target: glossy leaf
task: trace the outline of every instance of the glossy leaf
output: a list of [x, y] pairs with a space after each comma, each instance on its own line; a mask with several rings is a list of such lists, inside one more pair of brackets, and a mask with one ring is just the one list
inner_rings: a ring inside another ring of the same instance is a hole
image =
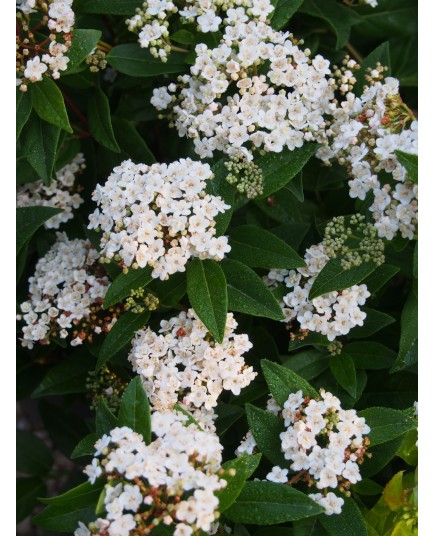
[[46, 492], [46, 484], [42, 481], [40, 477], [27, 477], [23, 478], [17, 478], [16, 483], [16, 520], [18, 524], [20, 522], [33, 512], [33, 510], [38, 503], [37, 498]]
[[351, 356], [354, 362], [356, 368], [375, 370], [389, 368], [393, 363], [397, 353], [379, 343], [371, 341], [361, 341], [348, 344], [344, 349], [345, 354]]
[[407, 153], [396, 149], [395, 153], [399, 161], [405, 168], [408, 174], [408, 177], [412, 182], [417, 183], [418, 181], [418, 155], [412, 154]]
[[303, 3], [304, 0], [278, 0], [272, 2], [275, 6], [274, 10], [270, 16], [271, 22], [271, 26], [276, 29], [282, 29], [296, 12]]
[[73, 459], [83, 456], [90, 456], [94, 454], [95, 450], [95, 442], [99, 439], [99, 435], [95, 433], [91, 433], [86, 436], [79, 442], [71, 453], [70, 458]]
[[65, 106], [64, 100], [61, 92], [54, 81], [50, 78], [44, 77], [42, 81], [31, 85], [31, 89], [30, 93], [33, 108], [41, 119], [62, 129], [72, 134], [72, 132]]
[[16, 94], [16, 138], [18, 139], [24, 126], [25, 126], [30, 116], [32, 109], [32, 105], [30, 95], [26, 92], [21, 91], [17, 87]]
[[94, 360], [88, 355], [77, 355], [73, 354], [50, 369], [48, 371], [36, 389], [32, 394], [32, 398], [51, 395], [62, 395], [72, 393], [81, 393], [87, 391], [86, 382], [88, 372], [94, 368]]
[[338, 515], [322, 515], [319, 519], [321, 524], [330, 536], [368, 536], [368, 531], [359, 508], [353, 499], [349, 498], [345, 498], [344, 504], [342, 508], [342, 512]]
[[127, 273], [123, 273], [119, 274], [109, 287], [105, 296], [103, 305], [105, 309], [111, 307], [130, 295], [132, 290], [136, 290], [142, 287], [146, 287], [146, 285], [154, 279], [151, 277], [152, 268], [148, 267], [135, 269], [130, 268]]
[[53, 458], [49, 448], [40, 438], [29, 432], [21, 430], [17, 430], [16, 443], [16, 450], [17, 454], [16, 463], [16, 467], [19, 472], [32, 476], [41, 476], [47, 474], [51, 468], [53, 462]]
[[187, 270], [187, 291], [190, 302], [197, 315], [217, 341], [221, 343], [223, 340], [228, 308], [228, 300], [225, 275], [217, 262], [212, 260], [201, 260], [196, 258], [189, 263]]
[[366, 313], [366, 317], [362, 326], [357, 326], [352, 329], [348, 336], [350, 339], [365, 338], [370, 336], [376, 333], [387, 326], [395, 322], [394, 318], [387, 314], [367, 307], [361, 307], [361, 310]]
[[153, 57], [147, 49], [140, 48], [139, 44], [122, 44], [113, 47], [107, 56], [108, 63], [119, 72], [130, 76], [141, 77], [149, 77], [158, 76], [163, 74], [178, 73], [187, 70], [187, 65], [184, 61], [184, 55], [174, 52], [170, 54], [166, 63], [161, 62], [161, 60]]
[[81, 10], [86, 13], [110, 15], [134, 15], [136, 11], [136, 8], [141, 8], [144, 3], [140, 0], [116, 0], [114, 3], [113, 0], [84, 0], [81, 5]]
[[16, 251], [17, 255], [23, 247], [37, 230], [40, 227], [48, 220], [55, 215], [60, 213], [62, 210], [50, 207], [37, 206], [33, 207], [21, 207], [16, 209], [16, 224], [17, 228], [16, 243]]
[[399, 410], [388, 408], [375, 407], [363, 410], [359, 412], [359, 416], [365, 418], [368, 425], [371, 429], [369, 436], [370, 442], [372, 446], [378, 445], [392, 440], [417, 427], [417, 423], [414, 417], [414, 412], [413, 408], [406, 410]]
[[100, 439], [100, 437], [105, 434], [109, 434], [111, 430], [118, 426], [118, 420], [117, 418], [108, 407], [104, 399], [101, 399], [96, 410], [95, 422], [96, 426], [96, 433]]
[[264, 456], [274, 465], [278, 465], [282, 467], [287, 467], [288, 463], [281, 450], [281, 441], [279, 435], [286, 430], [282, 419], [268, 412], [247, 403], [246, 408], [246, 413], [249, 426], [258, 447]]
[[[93, 50], [96, 46], [101, 36], [102, 31], [91, 29], [83, 29], [79, 28], [74, 30], [71, 45], [68, 51], [67, 56], [69, 60], [66, 73], [72, 70], [82, 63]], [[92, 4], [96, 3], [94, 0]]]
[[123, 395], [118, 417], [119, 426], [126, 426], [130, 428], [134, 431], [142, 435], [146, 444], [151, 443], [151, 419], [150, 408], [147, 396], [142, 385], [141, 377], [137, 376], [130, 382]]
[[112, 118], [112, 124], [117, 141], [121, 149], [136, 163], [144, 163], [150, 165], [156, 162], [155, 156], [152, 153], [148, 146], [135, 127], [132, 122], [120, 117], [114, 116]]
[[414, 293], [411, 292], [405, 304], [401, 318], [401, 332], [399, 344], [399, 351], [398, 356], [390, 372], [396, 372], [404, 370], [414, 365], [417, 361], [418, 337], [418, 300]]
[[287, 400], [290, 393], [294, 393], [301, 390], [304, 396], [309, 396], [312, 398], [318, 397], [319, 393], [304, 379], [290, 369], [264, 359], [261, 362], [261, 366], [270, 391], [281, 408]]
[[111, 151], [119, 153], [120, 149], [114, 135], [111, 119], [109, 102], [107, 97], [101, 89], [96, 89], [94, 93], [89, 100], [88, 105], [88, 117], [90, 133], [99, 143]]

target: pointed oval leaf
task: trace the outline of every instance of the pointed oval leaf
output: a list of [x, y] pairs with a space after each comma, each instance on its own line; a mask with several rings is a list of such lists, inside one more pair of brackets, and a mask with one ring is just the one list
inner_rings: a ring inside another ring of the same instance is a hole
[[90, 98], [88, 104], [88, 112], [89, 130], [95, 140], [108, 149], [116, 153], [120, 153], [120, 149], [114, 135], [111, 119], [109, 102], [107, 97], [102, 90], [98, 88]]
[[187, 271], [187, 292], [191, 305], [200, 319], [205, 325], [215, 339], [220, 343], [223, 341], [227, 316], [228, 300], [225, 275], [216, 261], [208, 259], [203, 261], [196, 258], [188, 264]]
[[342, 512], [338, 515], [322, 515], [319, 519], [321, 524], [330, 536], [368, 536], [368, 532], [362, 515], [356, 503], [350, 498], [344, 498], [344, 504], [342, 508]]
[[21, 207], [16, 209], [16, 224], [17, 228], [16, 243], [16, 250], [18, 254], [22, 248], [28, 241], [36, 231], [40, 227], [48, 220], [55, 215], [63, 211], [56, 208], [40, 206], [36, 206], [34, 207]]
[[124, 44], [113, 47], [107, 56], [108, 63], [114, 68], [121, 73], [137, 77], [151, 77], [171, 73], [178, 73], [188, 69], [188, 67], [184, 60], [186, 55], [174, 52], [170, 54], [166, 63], [161, 62], [161, 60], [154, 58], [148, 50], [140, 47], [139, 44]]
[[146, 268], [131, 269], [126, 273], [122, 273], [117, 276], [108, 289], [104, 299], [103, 305], [106, 309], [118, 303], [123, 299], [129, 296], [132, 290], [136, 290], [147, 285], [147, 284], [153, 280], [151, 275], [152, 269], [151, 267], [144, 267]]
[[357, 392], [357, 384], [356, 369], [352, 357], [344, 352], [339, 355], [331, 356], [330, 359], [330, 368], [332, 373], [339, 385], [340, 385], [354, 398], [356, 398]]
[[30, 90], [32, 105], [39, 117], [45, 121], [65, 130], [69, 133], [73, 132], [71, 127], [69, 121], [65, 106], [63, 97], [61, 92], [55, 83], [51, 78], [44, 77], [42, 81], [35, 84], [31, 84]]
[[413, 429], [417, 429], [417, 421], [414, 416], [414, 408], [410, 408], [406, 410], [399, 410], [390, 408], [374, 407], [360, 411], [359, 416], [365, 418], [368, 425], [371, 429], [368, 437], [372, 446], [388, 442], [400, 436]]
[[151, 421], [150, 408], [147, 396], [142, 385], [141, 378], [138, 376], [130, 382], [123, 395], [118, 417], [119, 426], [126, 426], [130, 428], [134, 431], [142, 435], [146, 444], [151, 443]]
[[102, 32], [94, 29], [74, 29], [72, 41], [67, 56], [69, 60], [66, 73], [68, 73], [73, 69], [83, 62], [96, 46], [101, 36]]

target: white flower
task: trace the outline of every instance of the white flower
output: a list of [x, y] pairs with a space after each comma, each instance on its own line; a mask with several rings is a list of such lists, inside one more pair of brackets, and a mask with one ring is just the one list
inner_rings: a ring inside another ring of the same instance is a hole
[[278, 466], [274, 466], [271, 472], [266, 475], [266, 479], [272, 482], [281, 483], [286, 483], [288, 480], [288, 471], [287, 469], [283, 469]]

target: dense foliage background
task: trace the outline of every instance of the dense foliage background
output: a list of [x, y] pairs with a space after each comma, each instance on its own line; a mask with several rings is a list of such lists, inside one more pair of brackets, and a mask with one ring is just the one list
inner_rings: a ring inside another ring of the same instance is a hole
[[[244, 359], [259, 374], [238, 396], [226, 391], [218, 398], [216, 427], [225, 462], [230, 459], [250, 427], [263, 458], [233, 484], [233, 504], [221, 521], [237, 536], [261, 536], [266, 534], [368, 536], [416, 534], [417, 478], [417, 425], [413, 405], [417, 398], [417, 241], [398, 237], [385, 241], [385, 263], [354, 279], [342, 272], [327, 290], [343, 289], [364, 282], [370, 291], [364, 324], [337, 339], [344, 345], [337, 354], [325, 336], [312, 332], [300, 338], [296, 329], [282, 322], [279, 291], [273, 292], [260, 279], [271, 269], [296, 268], [307, 248], [322, 241], [326, 225], [333, 217], [362, 214], [370, 221], [369, 204], [348, 196], [348, 176], [343, 166], [324, 167], [307, 143], [302, 148], [254, 158], [264, 174], [264, 192], [259, 198], [249, 199], [226, 182], [228, 156], [218, 152], [208, 161], [215, 174], [211, 192], [233, 207], [219, 220], [220, 233], [228, 236], [232, 250], [222, 262], [191, 260], [186, 271], [172, 275], [167, 281], [153, 280], [144, 267], [125, 275], [116, 263], [103, 265], [115, 285], [108, 308], [120, 317], [112, 330], [74, 347], [55, 337], [48, 345], [35, 344], [31, 349], [17, 345], [18, 449], [17, 519], [22, 534], [74, 533], [79, 521], [92, 521], [101, 489], [65, 497], [43, 508], [38, 498], [59, 495], [85, 482], [83, 468], [92, 460], [94, 441], [117, 425], [131, 425], [131, 418], [120, 417], [143, 404], [142, 393], [121, 397], [136, 376], [127, 358], [135, 331], [149, 325], [157, 333], [161, 322], [192, 306], [218, 342], [229, 310], [238, 321], [237, 333], [246, 333], [253, 346]], [[75, 14], [68, 65], [57, 80], [48, 77], [28, 85], [26, 92], [17, 89], [17, 188], [40, 180], [48, 188], [51, 180], [81, 152], [86, 165], [75, 174], [83, 202], [59, 229], [71, 239], [86, 238], [99, 250], [98, 233], [87, 229], [89, 215], [96, 209], [91, 197], [97, 184], [104, 184], [114, 167], [129, 159], [138, 164], [169, 163], [184, 157], [198, 160], [192, 140], [179, 135], [150, 103], [153, 89], [173, 82], [194, 63], [194, 44], [205, 42], [211, 48], [219, 42], [219, 33], [198, 33], [194, 24], [185, 25], [172, 40], [185, 52], [173, 50], [165, 64], [140, 47], [125, 23], [142, 3], [135, 0], [74, 0], [72, 7]], [[362, 481], [354, 485], [341, 515], [329, 516], [312, 511], [301, 520], [294, 497], [272, 489], [264, 491], [243, 485], [246, 480], [263, 479], [282, 457], [275, 442], [278, 434], [262, 411], [255, 420], [251, 413], [265, 408], [269, 392], [285, 401], [289, 393], [310, 388], [314, 391], [323, 388], [337, 396], [345, 409], [354, 408], [371, 426], [371, 456], [361, 466]], [[278, 0], [272, 26], [290, 31], [312, 51], [337, 64], [348, 54], [361, 64], [360, 74], [380, 61], [399, 82], [402, 100], [417, 116], [417, 5], [407, 0], [380, 0], [375, 8], [332, 0]], [[17, 304], [26, 302], [35, 265], [56, 242], [56, 230], [43, 225], [57, 211], [30, 203], [17, 209]], [[157, 306], [135, 312], [119, 306], [140, 286], [158, 298]], [[262, 498], [253, 509], [248, 494]], [[17, 337], [22, 338], [23, 322], [20, 318]], [[155, 533], [170, 534], [169, 529], [155, 529]], [[361, 93], [363, 77], [354, 91]], [[22, 33], [22, 18], [16, 23]]]

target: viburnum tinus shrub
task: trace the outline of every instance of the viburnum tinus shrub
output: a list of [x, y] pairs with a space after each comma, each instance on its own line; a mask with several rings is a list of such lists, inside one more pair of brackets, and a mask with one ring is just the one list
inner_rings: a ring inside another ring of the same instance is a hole
[[168, 1], [164, 0], [23, 0], [17, 3], [17, 192], [18, 534], [60, 534], [115, 536], [289, 533], [315, 536], [417, 534], [417, 268], [418, 168], [416, 6], [396, 0], [293, 0]]

